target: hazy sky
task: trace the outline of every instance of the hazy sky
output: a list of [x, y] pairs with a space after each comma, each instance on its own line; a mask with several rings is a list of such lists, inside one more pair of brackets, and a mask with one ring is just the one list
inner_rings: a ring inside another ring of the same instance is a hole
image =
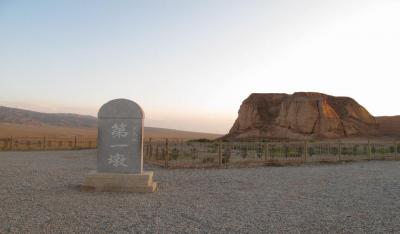
[[96, 115], [98, 108], [110, 99], [123, 97], [134, 100], [144, 107], [146, 114], [146, 125], [189, 130], [224, 133], [229, 129], [237, 115], [240, 104], [251, 92], [280, 92], [313, 91], [354, 98], [374, 115], [400, 115], [400, 0], [325, 0], [303, 1], [299, 0], [253, 1], [249, 0], [147, 1], [90, 1], [66, 0], [36, 1], [0, 0], [0, 105], [13, 106], [48, 112], [71, 112]]

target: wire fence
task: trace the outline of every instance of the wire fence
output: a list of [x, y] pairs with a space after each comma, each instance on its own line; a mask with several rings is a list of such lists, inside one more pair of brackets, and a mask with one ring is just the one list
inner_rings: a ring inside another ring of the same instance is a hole
[[275, 142], [271, 143], [261, 142], [171, 142], [167, 140], [164, 142], [146, 142], [144, 150], [144, 156], [145, 162], [168, 168], [195, 168], [218, 167], [243, 166], [268, 165], [279, 165], [298, 164], [316, 162], [331, 162], [348, 161], [371, 160], [400, 160], [400, 143], [375, 143], [371, 142], [361, 143], [340, 143], [334, 142], [330, 143], [306, 142]]
[[[193, 168], [226, 167], [262, 165], [278, 165], [299, 164], [313, 162], [332, 162], [347, 161], [370, 160], [400, 160], [400, 142], [394, 142], [379, 143], [375, 142], [355, 143], [325, 142], [216, 142], [218, 141], [207, 142], [189, 141], [185, 139], [148, 139], [144, 141], [143, 156], [145, 163], [157, 165], [167, 168]], [[74, 136], [76, 137], [36, 137], [0, 138], [0, 151], [62, 150], [93, 149], [97, 147], [97, 139], [93, 137]]]
[[97, 147], [97, 139], [88, 137], [78, 136], [72, 137], [18, 137], [0, 138], [0, 151], [16, 151], [51, 150], [64, 150], [91, 149]]

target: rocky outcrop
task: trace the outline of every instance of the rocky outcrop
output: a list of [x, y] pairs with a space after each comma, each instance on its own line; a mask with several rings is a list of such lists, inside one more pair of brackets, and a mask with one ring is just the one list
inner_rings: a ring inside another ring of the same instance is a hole
[[376, 117], [377, 122], [379, 125], [379, 136], [390, 137], [400, 137], [400, 116], [378, 116], [380, 117]]
[[320, 93], [299, 92], [291, 95], [285, 94], [251, 94], [242, 104], [239, 111], [239, 115], [228, 135], [224, 137], [225, 139], [272, 138], [302, 139], [307, 138], [338, 138], [351, 136], [371, 134], [376, 131], [377, 126], [375, 118], [363, 107], [354, 100], [348, 97], [336, 97]]

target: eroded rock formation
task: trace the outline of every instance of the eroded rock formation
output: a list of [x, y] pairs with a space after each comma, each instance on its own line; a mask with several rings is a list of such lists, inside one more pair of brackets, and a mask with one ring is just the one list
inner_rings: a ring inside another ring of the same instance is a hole
[[225, 139], [256, 138], [282, 138], [293, 139], [316, 138], [338, 138], [352, 136], [359, 136], [371, 134], [376, 130], [377, 126], [375, 118], [363, 107], [350, 97], [336, 97], [320, 93], [303, 92], [299, 92], [291, 95], [285, 94], [251, 94], [242, 104], [239, 111], [239, 115], [228, 135], [224, 137]]

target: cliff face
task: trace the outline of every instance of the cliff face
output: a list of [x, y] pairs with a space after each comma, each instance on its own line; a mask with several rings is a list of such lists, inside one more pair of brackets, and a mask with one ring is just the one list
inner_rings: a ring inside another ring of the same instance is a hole
[[367, 110], [352, 99], [347, 97], [336, 97], [318, 93], [306, 93], [303, 92], [290, 95], [286, 94], [251, 94], [242, 104], [239, 111], [239, 115], [228, 135], [225, 136], [226, 139], [255, 138], [286, 138], [303, 139], [304, 137], [325, 138], [338, 138], [357, 135], [364, 135], [374, 132], [377, 127], [376, 120]]

